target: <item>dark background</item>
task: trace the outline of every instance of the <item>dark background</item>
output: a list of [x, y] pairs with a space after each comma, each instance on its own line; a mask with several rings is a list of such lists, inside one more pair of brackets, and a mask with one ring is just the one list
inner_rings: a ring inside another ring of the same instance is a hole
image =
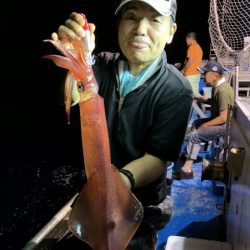
[[[96, 24], [96, 52], [106, 50], [115, 52], [117, 48], [116, 25], [113, 14], [118, 1], [68, 0], [19, 1], [8, 1], [1, 12], [0, 19], [1, 72], [0, 83], [1, 88], [0, 109], [0, 184], [0, 249], [20, 249], [54, 214], [76, 191], [81, 182], [78, 169], [74, 169], [73, 159], [79, 155], [72, 137], [74, 125], [66, 125], [64, 108], [61, 104], [61, 84], [64, 75], [62, 70], [49, 61], [40, 58], [55, 51], [50, 44], [44, 43], [43, 40], [49, 38], [51, 33], [57, 30], [59, 24], [62, 24], [72, 11], [85, 12], [89, 21]], [[204, 59], [208, 59], [210, 42], [208, 28], [209, 0], [178, 0], [177, 22], [178, 28], [173, 43], [166, 48], [169, 63], [184, 62], [187, 47], [185, 40], [186, 32], [195, 31], [198, 36], [198, 41], [204, 50]]]
[[[54, 52], [51, 45], [43, 42], [43, 40], [49, 38], [51, 33], [57, 30], [59, 24], [62, 24], [69, 15], [71, 11], [85, 11], [90, 22], [96, 23], [96, 52], [105, 50], [112, 51], [116, 51], [117, 46], [116, 27], [115, 19], [113, 14], [118, 1], [112, 1], [110, 4], [103, 1], [84, 0], [80, 1], [54, 0], [43, 0], [30, 3], [23, 1], [10, 2], [1, 17], [1, 24], [0, 28], [1, 36], [2, 59], [1, 74], [1, 129], [1, 135], [9, 140], [12, 137], [16, 138], [30, 132], [37, 132], [46, 126], [50, 127], [57, 118], [58, 101], [61, 81], [62, 81], [61, 70], [56, 68], [51, 62], [41, 59], [41, 56]], [[204, 51], [204, 59], [208, 58], [210, 41], [208, 31], [208, 24], [209, 0], [203, 0], [201, 5], [199, 0], [178, 0], [177, 22], [178, 28], [173, 41], [166, 49], [170, 63], [183, 62], [185, 58], [186, 48], [185, 36], [187, 32], [192, 30], [197, 32], [198, 40]], [[194, 10], [196, 6], [198, 10]]]

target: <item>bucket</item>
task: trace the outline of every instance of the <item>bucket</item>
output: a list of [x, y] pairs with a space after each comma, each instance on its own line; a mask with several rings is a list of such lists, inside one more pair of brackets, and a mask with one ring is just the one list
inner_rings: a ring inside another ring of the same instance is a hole
[[220, 181], [225, 183], [227, 181], [228, 177], [228, 173], [226, 165], [226, 161], [221, 161], [223, 162], [211, 160], [206, 158], [203, 158], [202, 164], [202, 168], [201, 181], [206, 180], [215, 180]]

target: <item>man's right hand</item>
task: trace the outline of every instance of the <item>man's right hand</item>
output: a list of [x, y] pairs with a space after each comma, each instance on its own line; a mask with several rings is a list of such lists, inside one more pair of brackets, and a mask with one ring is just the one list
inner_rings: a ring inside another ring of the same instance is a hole
[[[57, 32], [53, 32], [51, 36], [51, 38], [55, 41], [61, 40], [62, 41], [69, 41], [72, 39], [78, 38], [80, 39], [84, 38], [86, 33], [83, 28], [85, 21], [81, 13], [71, 12], [70, 17], [66, 20], [64, 25], [60, 25]], [[95, 25], [93, 23], [89, 23], [90, 34], [91, 46], [91, 53], [94, 49], [95, 45], [95, 37], [94, 33], [95, 29]]]

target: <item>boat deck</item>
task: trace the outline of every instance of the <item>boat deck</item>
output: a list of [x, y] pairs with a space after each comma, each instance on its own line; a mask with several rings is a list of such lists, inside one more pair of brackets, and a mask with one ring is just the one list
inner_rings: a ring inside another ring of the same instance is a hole
[[[73, 167], [65, 156], [69, 154], [66, 152], [70, 147], [70, 143], [65, 149], [63, 141], [67, 141], [68, 137], [64, 138], [67, 131], [57, 129], [53, 135], [49, 137], [50, 145], [46, 140], [38, 142], [26, 137], [26, 145], [30, 143], [30, 148], [37, 146], [36, 151], [43, 150], [41, 156], [37, 155], [30, 156], [30, 152], [24, 152], [28, 149], [17, 145], [20, 150], [20, 157], [7, 158], [2, 162], [2, 166], [0, 170], [0, 176], [2, 177], [0, 193], [3, 201], [0, 206], [1, 221], [0, 234], [0, 249], [20, 250], [39, 230], [43, 228], [48, 221], [69, 201], [82, 185], [81, 174], [82, 170], [77, 167]], [[194, 170], [195, 178], [192, 180], [173, 181], [172, 185], [171, 194], [174, 204], [174, 209], [172, 217], [170, 221], [158, 234], [157, 250], [162, 250], [169, 236], [172, 235], [215, 240], [224, 240], [224, 222], [223, 213], [224, 185], [220, 183], [212, 181], [200, 181], [201, 173], [201, 159], [194, 164]], [[52, 152], [55, 147], [60, 154], [57, 155]]]
[[[173, 180], [171, 191], [171, 195], [174, 207], [172, 217], [170, 221], [163, 229], [158, 232], [157, 250], [164, 250], [167, 239], [171, 236], [180, 236], [184, 237], [220, 241], [225, 241], [226, 235], [224, 212], [225, 186], [223, 182], [212, 180], [202, 180], [202, 159], [205, 157], [211, 157], [212, 153], [212, 147], [200, 152], [197, 161], [193, 164], [194, 178], [190, 180]], [[199, 118], [199, 113], [195, 108], [189, 123], [189, 127], [195, 119]], [[181, 167], [184, 163], [185, 158], [183, 156], [172, 169], [175, 170]], [[209, 117], [210, 112], [209, 108], [204, 111], [204, 116]], [[185, 155], [185, 142], [183, 145], [182, 155]]]
[[172, 218], [168, 224], [163, 229], [158, 232], [158, 237], [157, 250], [163, 250], [169, 236], [181, 236], [191, 238], [203, 239], [221, 241], [225, 241], [225, 225], [223, 212], [224, 204], [225, 184], [218, 181], [207, 180], [201, 181], [201, 176], [202, 162], [200, 160], [193, 165], [194, 175], [194, 179], [190, 180], [174, 180], [172, 185], [171, 194], [174, 206]]

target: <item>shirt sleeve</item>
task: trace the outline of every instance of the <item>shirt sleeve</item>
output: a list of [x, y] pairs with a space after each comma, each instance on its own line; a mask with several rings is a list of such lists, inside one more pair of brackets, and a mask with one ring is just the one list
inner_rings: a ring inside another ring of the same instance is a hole
[[229, 108], [231, 101], [231, 100], [228, 94], [224, 92], [220, 92], [218, 97], [219, 107], [219, 112], [221, 112]]

